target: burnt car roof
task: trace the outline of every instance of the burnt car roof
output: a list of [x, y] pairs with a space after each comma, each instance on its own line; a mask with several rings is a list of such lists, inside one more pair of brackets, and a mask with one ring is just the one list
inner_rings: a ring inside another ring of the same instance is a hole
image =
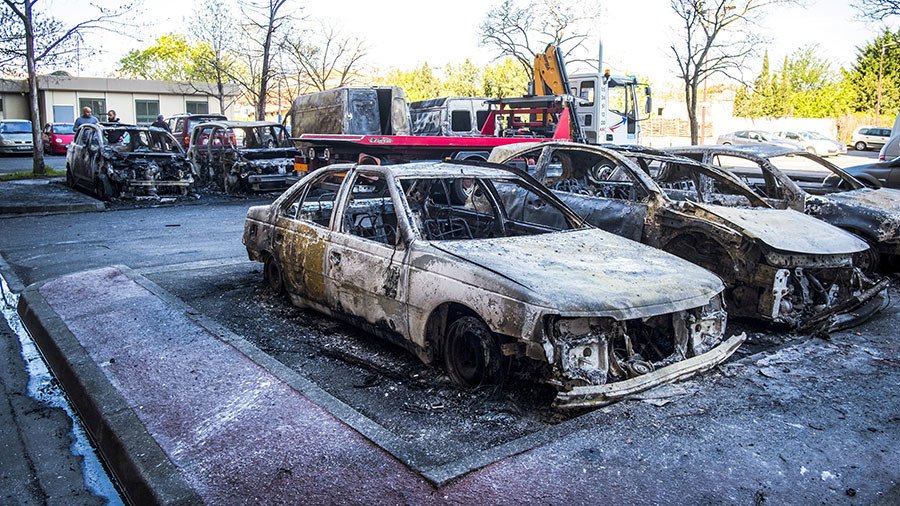
[[703, 145], [666, 148], [665, 151], [670, 153], [677, 154], [684, 152], [700, 152], [717, 153], [740, 152], [746, 153], [764, 158], [806, 153], [804, 150], [773, 145], [760, 144], [758, 145]]

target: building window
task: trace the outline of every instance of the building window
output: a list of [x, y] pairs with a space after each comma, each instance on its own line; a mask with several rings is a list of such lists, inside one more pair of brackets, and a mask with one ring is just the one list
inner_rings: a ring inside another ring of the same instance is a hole
[[209, 112], [208, 102], [204, 101], [186, 101], [186, 112], [189, 114], [208, 114]]
[[91, 108], [93, 116], [98, 117], [105, 115], [106, 111], [105, 104], [105, 99], [101, 98], [79, 98], [79, 109], [78, 114], [81, 115], [81, 111], [85, 107]]
[[145, 125], [153, 123], [159, 114], [159, 100], [135, 100], [136, 119], [136, 123], [140, 125]]

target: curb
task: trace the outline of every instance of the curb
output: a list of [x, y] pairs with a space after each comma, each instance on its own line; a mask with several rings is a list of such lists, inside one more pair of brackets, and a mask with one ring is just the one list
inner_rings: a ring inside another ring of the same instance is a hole
[[65, 387], [66, 395], [77, 411], [86, 430], [119, 484], [121, 491], [130, 504], [140, 505], [145, 504], [188, 505], [202, 502], [200, 498], [184, 479], [179, 470], [148, 432], [133, 411], [80, 344], [59, 316], [49, 305], [40, 293], [43, 282], [28, 286], [21, 294], [17, 310], [55, 376]]
[[86, 203], [45, 206], [21, 205], [10, 206], [0, 205], [0, 217], [12, 217], [26, 215], [42, 215], [68, 213], [91, 212], [103, 211], [107, 208], [103, 202], [98, 201], [93, 203]]

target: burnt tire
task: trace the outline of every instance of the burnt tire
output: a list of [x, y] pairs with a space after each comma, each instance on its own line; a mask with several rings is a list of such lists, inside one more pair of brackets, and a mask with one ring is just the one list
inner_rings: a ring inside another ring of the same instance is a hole
[[462, 386], [469, 388], [490, 384], [496, 384], [501, 382], [505, 374], [504, 361], [497, 341], [492, 333], [482, 321], [476, 317], [470, 316], [464, 316], [453, 321], [447, 329], [443, 343], [443, 356], [445, 369], [452, 380]]
[[96, 196], [104, 201], [108, 201], [116, 196], [115, 185], [104, 175], [100, 175], [95, 181], [94, 187]]
[[263, 277], [268, 288], [276, 295], [283, 295], [285, 292], [285, 287], [283, 273], [279, 263], [275, 257], [269, 254], [264, 262]]
[[475, 183], [474, 179], [468, 178], [461, 178], [454, 180], [450, 187], [450, 200], [453, 205], [465, 205], [475, 188]]

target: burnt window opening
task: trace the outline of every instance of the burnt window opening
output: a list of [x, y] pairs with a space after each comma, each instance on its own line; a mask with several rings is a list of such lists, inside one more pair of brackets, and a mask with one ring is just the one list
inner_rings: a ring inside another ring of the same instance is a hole
[[389, 189], [386, 178], [382, 174], [366, 172], [358, 172], [350, 189], [350, 194], [342, 220], [342, 231], [354, 236], [391, 246], [396, 246], [398, 235], [398, 222], [394, 204]]
[[342, 181], [335, 173], [328, 173], [321, 176], [307, 185], [295, 196], [295, 200], [288, 202], [283, 214], [289, 218], [314, 224], [325, 228], [329, 227], [337, 192]]
[[455, 132], [468, 132], [472, 130], [471, 115], [469, 111], [451, 111], [451, 130]]

